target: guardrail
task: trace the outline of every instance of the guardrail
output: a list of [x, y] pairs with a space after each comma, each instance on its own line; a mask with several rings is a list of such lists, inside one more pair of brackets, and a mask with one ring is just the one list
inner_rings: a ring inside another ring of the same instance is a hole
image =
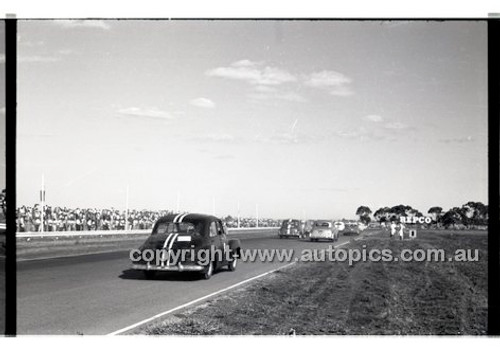
[[[150, 234], [152, 229], [140, 229], [136, 230], [120, 230], [82, 231], [42, 232], [16, 232], [16, 238], [34, 238], [41, 237], [39, 238], [50, 237], [63, 237], [86, 236], [106, 236]], [[279, 229], [279, 227], [248, 227], [246, 228], [228, 228], [228, 234], [256, 230], [258, 231], [263, 230], [268, 230]]]

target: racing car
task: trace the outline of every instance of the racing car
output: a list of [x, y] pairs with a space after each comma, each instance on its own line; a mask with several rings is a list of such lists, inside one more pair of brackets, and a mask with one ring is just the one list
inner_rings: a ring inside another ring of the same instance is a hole
[[303, 223], [299, 220], [295, 219], [291, 219], [287, 220], [284, 220], [282, 223], [280, 228], [278, 232], [279, 238], [283, 238], [296, 237], [300, 238], [304, 237], [304, 227]]
[[309, 236], [310, 242], [317, 241], [321, 239], [332, 241], [338, 241], [338, 230], [333, 226], [332, 222], [328, 221], [316, 221], [313, 226], [312, 230]]
[[343, 235], [359, 235], [361, 232], [360, 228], [358, 224], [354, 222], [349, 222], [345, 224], [345, 227], [343, 231], [342, 232]]
[[222, 221], [214, 216], [194, 213], [181, 213], [164, 216], [158, 219], [154, 226], [151, 234], [141, 247], [131, 252], [132, 269], [143, 271], [146, 278], [151, 280], [159, 272], [198, 272], [207, 280], [219, 269], [225, 267], [231, 271], [235, 271], [241, 252], [241, 244], [239, 239], [227, 240], [227, 232]]

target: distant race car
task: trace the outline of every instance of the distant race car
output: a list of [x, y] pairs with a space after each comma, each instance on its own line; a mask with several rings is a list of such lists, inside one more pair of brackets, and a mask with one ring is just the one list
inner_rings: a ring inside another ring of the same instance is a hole
[[228, 240], [225, 228], [221, 220], [213, 216], [200, 214], [182, 213], [159, 218], [153, 228], [152, 233], [141, 247], [131, 255], [132, 269], [142, 270], [147, 278], [151, 279], [159, 272], [199, 272], [205, 279], [209, 279], [216, 270], [226, 266], [231, 271], [235, 271], [241, 252], [240, 240], [236, 239]]
[[341, 221], [335, 221], [334, 223], [334, 227], [339, 231], [343, 231], [345, 228], [345, 223]]
[[361, 232], [360, 228], [358, 224], [353, 222], [349, 222], [345, 224], [345, 227], [343, 231], [342, 232], [343, 235], [359, 235]]
[[309, 236], [310, 241], [318, 241], [321, 239], [332, 241], [338, 241], [338, 230], [333, 226], [332, 222], [328, 221], [316, 221], [313, 226], [312, 230]]
[[298, 237], [300, 238], [304, 237], [304, 227], [303, 223], [299, 220], [295, 219], [291, 219], [287, 220], [284, 220], [281, 225], [280, 230], [279, 228], [278, 234], [280, 238]]

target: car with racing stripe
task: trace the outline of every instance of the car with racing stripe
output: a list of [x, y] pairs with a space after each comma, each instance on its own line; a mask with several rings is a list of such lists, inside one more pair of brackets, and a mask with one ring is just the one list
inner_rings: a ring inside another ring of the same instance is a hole
[[337, 241], [338, 239], [338, 230], [334, 227], [333, 222], [325, 220], [319, 220], [314, 222], [312, 230], [309, 236], [311, 242], [322, 240]]
[[131, 252], [132, 269], [143, 271], [146, 278], [153, 279], [158, 272], [199, 272], [203, 278], [208, 279], [218, 270], [225, 267], [230, 271], [235, 271], [241, 252], [241, 244], [239, 239], [228, 239], [226, 228], [221, 220], [215, 216], [195, 213], [181, 213], [164, 216], [158, 219], [153, 228], [151, 234], [140, 248]]
[[294, 219], [288, 219], [283, 221], [279, 230], [278, 231], [279, 238], [287, 238], [294, 237], [303, 238], [304, 236], [304, 225], [300, 220]]

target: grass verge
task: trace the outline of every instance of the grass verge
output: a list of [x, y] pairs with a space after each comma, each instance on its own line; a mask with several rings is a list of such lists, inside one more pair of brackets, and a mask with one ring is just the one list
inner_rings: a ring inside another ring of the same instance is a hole
[[358, 262], [351, 266], [346, 263], [330, 262], [300, 263], [201, 304], [170, 315], [164, 319], [137, 329], [131, 334], [170, 335], [272, 335], [296, 334], [311, 335], [347, 334], [352, 335], [477, 335], [486, 334], [487, 316], [487, 235], [485, 231], [420, 231], [416, 239], [402, 241], [388, 238], [386, 234], [379, 232], [348, 246], [359, 249], [365, 248], [390, 249], [397, 255], [402, 249], [442, 248], [449, 254], [459, 248], [479, 250], [479, 262]]

